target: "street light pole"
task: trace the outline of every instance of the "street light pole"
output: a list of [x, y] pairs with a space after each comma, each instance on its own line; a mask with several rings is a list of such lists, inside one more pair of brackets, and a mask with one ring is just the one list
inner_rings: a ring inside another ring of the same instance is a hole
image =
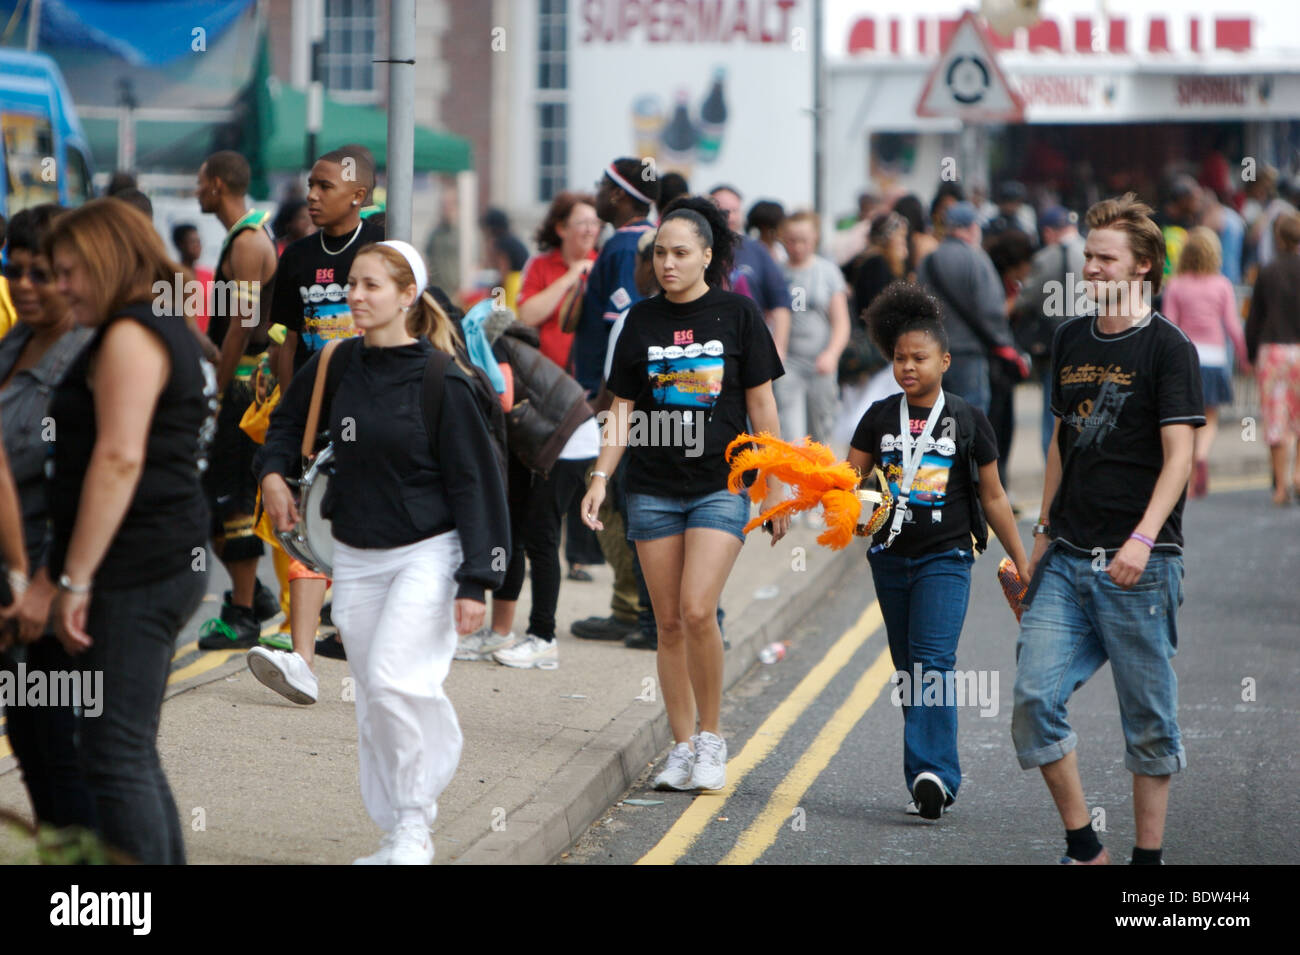
[[322, 63], [325, 33], [324, 0], [308, 0], [309, 10], [309, 31], [311, 39], [311, 77], [308, 91], [305, 123], [306, 135], [306, 151], [304, 168], [310, 170], [317, 157], [317, 141], [323, 118], [323, 70]]
[[412, 206], [414, 151], [414, 81], [415, 9], [414, 0], [390, 0], [390, 52], [388, 62], [388, 96], [386, 238], [410, 241], [412, 232]]
[[41, 9], [41, 0], [31, 0], [26, 41], [26, 51], [33, 51], [37, 49], [39, 37]]

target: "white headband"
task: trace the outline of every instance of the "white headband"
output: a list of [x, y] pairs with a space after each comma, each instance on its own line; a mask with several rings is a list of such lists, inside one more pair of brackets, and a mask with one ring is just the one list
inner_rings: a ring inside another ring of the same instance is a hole
[[417, 289], [417, 299], [425, 291], [428, 281], [428, 273], [420, 255], [416, 249], [407, 242], [400, 240], [386, 240], [377, 244], [388, 246], [399, 252], [407, 262], [414, 276]]
[[652, 205], [653, 201], [633, 186], [630, 182], [620, 175], [614, 165], [611, 163], [604, 172], [614, 182], [630, 195], [646, 205]]

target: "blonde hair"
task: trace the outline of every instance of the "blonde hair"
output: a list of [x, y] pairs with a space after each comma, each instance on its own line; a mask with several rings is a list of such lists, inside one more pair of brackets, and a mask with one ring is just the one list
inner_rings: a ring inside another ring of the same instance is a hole
[[1188, 274], [1211, 275], [1219, 273], [1222, 263], [1222, 254], [1220, 240], [1214, 231], [1204, 226], [1198, 226], [1190, 230], [1179, 257], [1177, 268], [1178, 274]]
[[[458, 353], [463, 345], [456, 324], [427, 290], [422, 289], [406, 318], [406, 331], [414, 338], [425, 338], [436, 348], [452, 356], [458, 366], [465, 372], [472, 375], [472, 371], [461, 359]], [[367, 254], [376, 255], [382, 259], [389, 275], [400, 290], [416, 285], [415, 276], [408, 262], [395, 248], [379, 243], [369, 243], [358, 250], [354, 259]]]

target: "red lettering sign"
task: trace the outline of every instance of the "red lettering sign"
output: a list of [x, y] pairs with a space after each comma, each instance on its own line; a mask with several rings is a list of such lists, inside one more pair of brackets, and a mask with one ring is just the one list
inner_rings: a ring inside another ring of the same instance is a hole
[[[1104, 23], [1087, 16], [1073, 17], [1073, 52], [1089, 54], [1103, 52], [1122, 54], [1127, 52], [1129, 18], [1118, 16], [1104, 18]], [[1253, 49], [1253, 19], [1246, 17], [1216, 16], [1212, 19], [1214, 49], [1246, 51]], [[1028, 47], [1032, 52], [1068, 52], [1069, 22], [1064, 16], [1059, 21], [1045, 17], [1027, 31]], [[857, 17], [849, 26], [847, 49], [848, 53], [868, 52], [885, 53], [884, 44], [876, 34], [876, 17]], [[953, 18], [919, 16], [914, 19], [918, 52], [930, 53], [929, 24], [937, 24], [939, 48], [943, 49], [959, 21]], [[1147, 52], [1170, 53], [1168, 19], [1165, 15], [1154, 15], [1145, 19], [1147, 31]], [[1189, 29], [1186, 49], [1197, 53], [1201, 48], [1201, 16], [1192, 14], [1187, 19]], [[703, 10], [710, 0], [663, 0], [701, 13], [690, 19], [703, 21]], [[889, 17], [890, 54], [905, 53], [898, 42], [899, 24], [897, 17]], [[994, 49], [1014, 48], [1014, 38], [988, 30]], [[1143, 18], [1133, 17], [1134, 34], [1141, 29]], [[601, 5], [602, 0], [588, 0], [589, 4]], [[724, 22], [733, 22], [723, 13]], [[643, 4], [660, 0], [641, 0]], [[713, 0], [716, 7], [723, 0]], [[1135, 35], [1135, 46], [1140, 42]]]

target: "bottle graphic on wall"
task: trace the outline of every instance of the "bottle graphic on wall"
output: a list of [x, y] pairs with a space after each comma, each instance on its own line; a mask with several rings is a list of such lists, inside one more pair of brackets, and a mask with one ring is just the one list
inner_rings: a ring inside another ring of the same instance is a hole
[[674, 170], [688, 176], [691, 168], [698, 139], [698, 129], [689, 116], [688, 104], [688, 95], [686, 91], [680, 91], [677, 96], [671, 119], [664, 128], [662, 136], [662, 150], [660, 156], [663, 166], [670, 171]]
[[724, 95], [725, 68], [719, 67], [715, 69], [711, 88], [701, 107], [700, 114], [700, 133], [698, 143], [698, 157], [703, 164], [715, 162], [721, 147], [727, 116], [727, 108]]
[[666, 121], [662, 102], [659, 97], [652, 94], [643, 94], [633, 102], [632, 113], [634, 144], [634, 155], [640, 158], [648, 157], [657, 159], [661, 135]]

